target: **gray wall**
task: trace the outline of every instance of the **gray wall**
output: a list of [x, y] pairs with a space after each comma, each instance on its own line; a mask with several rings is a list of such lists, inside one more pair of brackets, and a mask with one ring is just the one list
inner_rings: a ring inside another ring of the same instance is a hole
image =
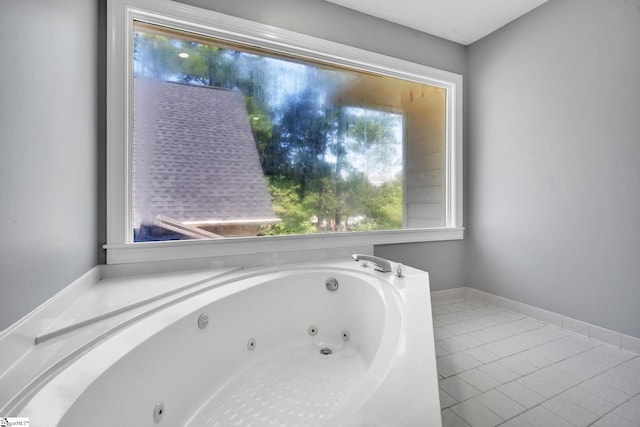
[[470, 112], [466, 161], [469, 166], [466, 191], [468, 207], [466, 283], [470, 286], [621, 332], [640, 337], [640, 79], [640, 0], [553, 0], [470, 47], [468, 54], [470, 91], [466, 101]]
[[98, 194], [97, 171], [98, 109], [97, 82], [98, 11], [97, 2], [81, 0], [35, 0], [25, 1], [11, 0], [0, 3], [0, 151], [0, 330], [4, 329], [96, 265], [98, 261]]
[[443, 242], [413, 243], [376, 246], [374, 250], [375, 255], [421, 269], [429, 272], [430, 287], [432, 291], [455, 288], [465, 286], [464, 265], [464, 241], [441, 241]]

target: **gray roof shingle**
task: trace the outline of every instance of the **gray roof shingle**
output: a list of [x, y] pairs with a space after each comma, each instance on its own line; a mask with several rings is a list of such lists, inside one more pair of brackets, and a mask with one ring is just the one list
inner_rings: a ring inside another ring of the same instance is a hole
[[242, 94], [238, 91], [168, 82], [137, 77], [135, 81], [134, 98], [133, 189], [134, 224], [151, 223], [158, 214], [183, 222], [234, 222], [276, 219], [250, 126]]

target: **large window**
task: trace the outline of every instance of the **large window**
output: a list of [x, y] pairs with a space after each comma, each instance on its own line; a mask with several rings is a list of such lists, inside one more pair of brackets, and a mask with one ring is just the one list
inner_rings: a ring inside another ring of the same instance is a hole
[[[325, 236], [316, 245], [324, 248], [331, 236], [338, 238], [351, 234], [372, 243], [461, 238], [460, 128], [461, 77], [411, 63], [187, 7], [176, 8], [170, 1], [153, 3], [159, 11], [153, 13], [115, 2], [110, 5], [110, 25], [113, 36], [109, 60], [109, 241], [107, 247], [112, 262], [131, 261], [137, 243], [172, 240], [206, 241], [209, 249], [228, 241], [253, 242], [268, 238], [271, 247], [291, 235]], [[194, 245], [181, 256], [175, 244], [165, 258], [194, 256]], [[144, 244], [144, 251], [152, 247], [156, 255], [164, 243]], [[233, 252], [243, 253], [237, 244]]]

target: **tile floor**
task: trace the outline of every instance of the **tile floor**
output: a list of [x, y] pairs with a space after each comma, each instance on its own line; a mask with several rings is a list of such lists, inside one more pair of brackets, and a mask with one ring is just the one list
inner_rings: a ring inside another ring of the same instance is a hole
[[501, 307], [473, 299], [461, 299], [453, 301], [437, 301], [432, 302], [443, 427], [523, 426], [560, 427], [588, 426], [603, 427], [640, 427], [640, 356], [589, 339], [585, 337], [536, 320]]

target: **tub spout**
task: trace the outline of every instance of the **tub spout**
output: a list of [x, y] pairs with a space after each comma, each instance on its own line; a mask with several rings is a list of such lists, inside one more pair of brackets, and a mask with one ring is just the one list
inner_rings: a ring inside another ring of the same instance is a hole
[[391, 272], [391, 266], [389, 261], [385, 259], [379, 257], [361, 254], [353, 254], [352, 257], [355, 261], [368, 261], [373, 262], [376, 266], [375, 270], [386, 273], [387, 272]]

